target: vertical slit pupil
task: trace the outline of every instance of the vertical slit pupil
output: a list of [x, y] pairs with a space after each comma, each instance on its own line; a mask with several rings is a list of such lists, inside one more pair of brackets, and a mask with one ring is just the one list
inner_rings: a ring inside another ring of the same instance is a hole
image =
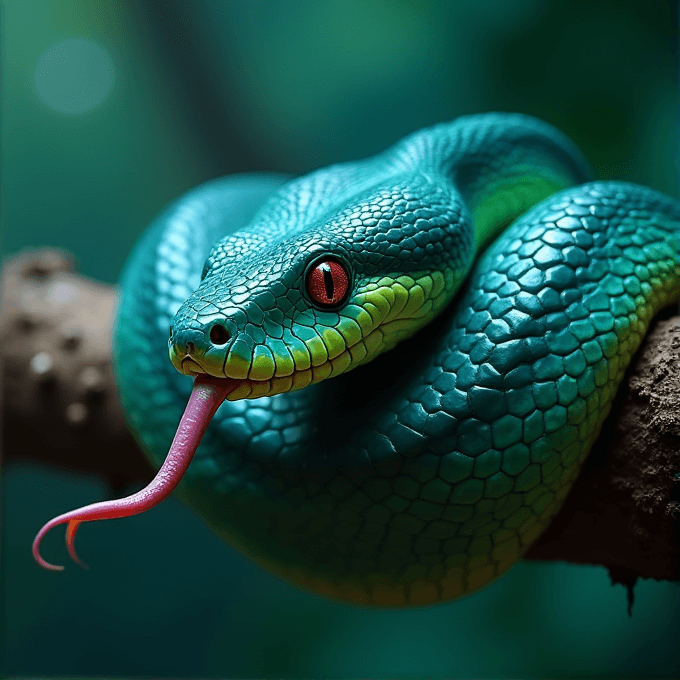
[[329, 301], [333, 300], [334, 294], [334, 283], [332, 271], [329, 263], [324, 263], [319, 266], [323, 274], [324, 284], [326, 295]]

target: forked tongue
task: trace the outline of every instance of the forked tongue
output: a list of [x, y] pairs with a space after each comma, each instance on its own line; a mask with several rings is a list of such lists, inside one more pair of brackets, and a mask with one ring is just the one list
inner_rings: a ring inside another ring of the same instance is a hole
[[186, 471], [207, 427], [219, 407], [226, 398], [242, 381], [216, 378], [200, 375], [195, 378], [190, 397], [165, 461], [153, 480], [143, 489], [128, 497], [95, 503], [60, 515], [51, 520], [40, 529], [33, 543], [33, 556], [42, 567], [52, 570], [63, 570], [63, 566], [50, 564], [41, 557], [39, 551], [40, 543], [45, 534], [57, 525], [68, 523], [66, 534], [67, 549], [72, 559], [82, 566], [87, 567], [75, 553], [74, 540], [78, 527], [82, 522], [126, 517], [147, 511], [162, 502], [175, 488]]

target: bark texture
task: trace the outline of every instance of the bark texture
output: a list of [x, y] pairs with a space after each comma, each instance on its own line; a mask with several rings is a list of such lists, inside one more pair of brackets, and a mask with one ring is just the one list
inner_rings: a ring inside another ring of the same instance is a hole
[[23, 253], [5, 262], [2, 269], [2, 305], [0, 309], [0, 357], [2, 361], [2, 447], [5, 464], [24, 459], [105, 477], [113, 496], [120, 496], [131, 486], [139, 487], [153, 477], [153, 470], [127, 429], [116, 392], [111, 363], [111, 338], [117, 295], [114, 288], [75, 274], [73, 259], [66, 253], [52, 248]]

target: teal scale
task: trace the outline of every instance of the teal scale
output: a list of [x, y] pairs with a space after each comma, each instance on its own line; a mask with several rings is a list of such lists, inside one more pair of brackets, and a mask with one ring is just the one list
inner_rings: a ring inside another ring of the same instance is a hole
[[329, 167], [293, 181], [259, 175], [221, 179], [190, 191], [157, 219], [135, 250], [124, 275], [116, 341], [116, 369], [121, 396], [133, 431], [157, 465], [164, 459], [192, 387], [191, 375], [206, 374], [242, 381], [217, 412], [181, 484], [181, 495], [217, 534], [275, 575], [331, 597], [374, 606], [422, 604], [458, 597], [488, 584], [518, 561], [558, 512], [599, 432], [625, 370], [656, 312], [680, 296], [680, 204], [649, 189], [619, 182], [590, 182], [588, 166], [572, 143], [548, 124], [521, 115], [485, 114], [417, 132], [373, 159]]

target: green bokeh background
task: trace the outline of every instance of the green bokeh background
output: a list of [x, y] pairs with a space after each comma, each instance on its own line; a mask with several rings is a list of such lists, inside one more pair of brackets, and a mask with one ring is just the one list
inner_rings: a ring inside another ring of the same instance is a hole
[[[10, 1], [3, 4], [2, 179], [3, 255], [39, 245], [64, 246], [76, 255], [81, 273], [114, 283], [134, 242], [159, 209], [192, 186], [225, 173], [256, 170], [302, 173], [327, 164], [372, 155], [415, 129], [467, 113], [504, 109], [534, 114], [558, 126], [581, 145], [601, 177], [635, 181], [678, 196], [678, 20], [675, 2], [624, 0], [475, 0], [455, 2], [346, 0], [129, 3]], [[126, 677], [675, 677], [679, 675], [680, 585], [645, 581], [638, 584], [632, 619], [626, 615], [625, 590], [611, 586], [604, 568], [524, 563], [481, 593], [435, 607], [398, 611], [361, 609], [321, 599], [279, 582], [218, 541], [191, 512], [173, 500], [139, 517], [84, 526], [79, 535], [80, 553], [93, 567], [87, 573], [71, 565], [61, 574], [40, 570], [29, 551], [35, 531], [51, 516], [104, 497], [106, 490], [99, 480], [27, 466], [6, 466], [3, 472], [3, 677], [115, 676]], [[44, 554], [63, 561], [62, 532], [55, 531], [44, 541]]]

